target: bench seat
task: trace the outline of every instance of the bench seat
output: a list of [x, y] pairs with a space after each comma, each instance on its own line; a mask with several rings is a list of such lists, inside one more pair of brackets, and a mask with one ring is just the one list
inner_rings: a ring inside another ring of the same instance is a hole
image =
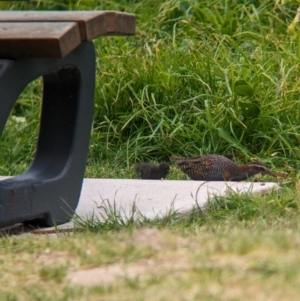
[[37, 58], [46, 57], [61, 58], [67, 55], [84, 41], [90, 41], [100, 36], [119, 35], [131, 35], [135, 34], [135, 16], [132, 14], [109, 11], [72, 11], [68, 12], [60, 11], [0, 11], [0, 58], [8, 58], [12, 59], [23, 58]]

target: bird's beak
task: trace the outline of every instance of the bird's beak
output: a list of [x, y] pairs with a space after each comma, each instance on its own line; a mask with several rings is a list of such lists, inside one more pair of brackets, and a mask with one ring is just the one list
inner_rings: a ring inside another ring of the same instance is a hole
[[264, 170], [263, 174], [265, 174], [275, 177], [277, 177], [277, 175], [271, 171], [267, 169], [265, 170]]

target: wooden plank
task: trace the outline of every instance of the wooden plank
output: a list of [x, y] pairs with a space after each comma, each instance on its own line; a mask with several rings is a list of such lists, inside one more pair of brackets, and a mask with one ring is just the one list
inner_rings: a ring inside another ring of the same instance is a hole
[[79, 28], [82, 41], [91, 40], [100, 36], [115, 35], [131, 35], [135, 34], [135, 15], [126, 13], [111, 11], [0, 11], [0, 22], [77, 22]]
[[107, 22], [107, 29], [106, 27], [107, 33], [104, 35], [128, 35], [135, 34], [135, 28], [136, 26], [135, 21], [135, 17], [134, 15], [128, 16], [130, 14], [111, 12], [106, 12]]
[[0, 22], [0, 57], [3, 58], [13, 59], [18, 58], [43, 58], [47, 57], [52, 58], [61, 58], [67, 55], [78, 46], [79, 46], [81, 42], [78, 25], [74, 22], [59, 22], [55, 23], [43, 22], [39, 23], [35, 22], [20, 22], [16, 23], [6, 22]]

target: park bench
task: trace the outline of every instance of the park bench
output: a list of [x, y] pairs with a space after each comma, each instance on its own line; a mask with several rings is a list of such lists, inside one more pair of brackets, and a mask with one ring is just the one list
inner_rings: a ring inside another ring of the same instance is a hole
[[39, 134], [35, 156], [31, 165], [24, 174], [0, 181], [0, 227], [5, 227], [17, 223], [34, 219], [39, 219], [49, 226], [64, 223], [70, 220], [77, 206], [79, 200], [86, 162], [93, 115], [93, 110], [95, 79], [95, 51], [92, 39], [102, 36], [111, 35], [133, 35], [135, 31], [135, 15], [111, 11], [0, 11], [0, 135], [3, 130], [8, 117], [19, 95], [30, 82], [39, 77], [43, 77], [43, 94]]

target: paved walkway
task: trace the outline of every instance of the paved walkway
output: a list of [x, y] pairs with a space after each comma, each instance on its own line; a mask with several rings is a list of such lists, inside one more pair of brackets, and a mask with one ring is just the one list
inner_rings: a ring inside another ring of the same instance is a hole
[[[143, 180], [111, 179], [84, 179], [80, 200], [75, 213], [84, 220], [92, 217], [102, 219], [104, 211], [98, 207], [115, 208], [116, 212], [125, 218], [131, 216], [132, 210], [134, 205], [143, 216], [152, 219], [158, 216], [161, 217], [173, 210], [182, 213], [187, 213], [197, 206], [203, 209], [210, 198], [216, 195], [224, 196], [230, 191], [238, 193], [265, 193], [274, 189], [278, 191], [279, 187], [278, 183], [268, 182], [211, 182], [172, 180]], [[62, 228], [70, 228], [73, 223], [69, 223], [59, 226]], [[45, 231], [51, 231], [51, 228], [45, 228]], [[0, 180], [5, 178], [0, 176]]]
[[115, 204], [118, 211], [124, 216], [130, 216], [133, 204], [134, 204], [144, 216], [151, 219], [157, 216], [162, 216], [171, 210], [175, 210], [181, 213], [185, 213], [191, 211], [197, 204], [203, 209], [209, 199], [215, 195], [224, 195], [230, 191], [241, 193], [249, 192], [254, 193], [266, 192], [275, 189], [279, 189], [278, 183], [268, 182], [264, 183], [258, 182], [254, 183], [248, 182], [209, 182], [191, 181], [169, 180], [140, 180], [106, 179], [84, 179], [80, 201], [76, 211], [78, 215], [84, 218], [89, 217], [93, 215], [100, 218], [98, 207], [102, 205]]

